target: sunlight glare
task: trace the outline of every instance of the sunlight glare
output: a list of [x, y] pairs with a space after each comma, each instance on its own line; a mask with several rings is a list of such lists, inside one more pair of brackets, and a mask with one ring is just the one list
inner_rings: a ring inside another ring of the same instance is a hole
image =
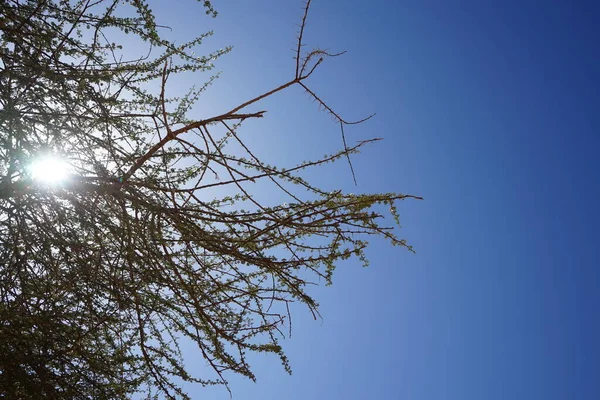
[[69, 174], [69, 165], [65, 160], [52, 156], [45, 156], [34, 161], [30, 166], [30, 173], [33, 180], [51, 184], [56, 184], [66, 179]]

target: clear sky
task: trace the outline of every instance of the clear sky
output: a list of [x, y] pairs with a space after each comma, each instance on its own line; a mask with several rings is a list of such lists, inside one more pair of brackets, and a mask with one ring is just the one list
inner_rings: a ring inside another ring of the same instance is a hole
[[[335, 50], [349, 50], [345, 57], [328, 60], [308, 83], [349, 120], [377, 111], [376, 119], [347, 130], [349, 142], [380, 136], [386, 138], [354, 158], [359, 188], [354, 187], [346, 164], [313, 176], [324, 185], [354, 192], [396, 191], [424, 196], [424, 202], [406, 202], [399, 207], [404, 228], [401, 233], [416, 249], [416, 255], [376, 242], [370, 250], [371, 265], [367, 270], [350, 261], [337, 270], [333, 286], [313, 291], [320, 301], [323, 321], [313, 321], [307, 310], [296, 310], [293, 337], [284, 343], [295, 374], [287, 377], [276, 358], [256, 358], [257, 384], [233, 378], [233, 399], [414, 399], [425, 400], [514, 399], [600, 399], [600, 357], [598, 227], [600, 98], [599, 3], [591, 1], [349, 1], [314, 0], [307, 28], [307, 43]], [[302, 6], [299, 0], [214, 1], [220, 17], [212, 21], [190, 2], [158, 2], [158, 22], [165, 22], [187, 37], [214, 27], [216, 36], [206, 43], [206, 52], [227, 43], [235, 49], [216, 64], [223, 75], [200, 102], [201, 118], [226, 109], [290, 79], [294, 73], [292, 51]], [[288, 165], [341, 147], [338, 128], [300, 89], [292, 89], [253, 109], [269, 109], [265, 119], [248, 123], [246, 140], [270, 161]], [[197, 388], [190, 391], [197, 398], [228, 399], [227, 391]]]

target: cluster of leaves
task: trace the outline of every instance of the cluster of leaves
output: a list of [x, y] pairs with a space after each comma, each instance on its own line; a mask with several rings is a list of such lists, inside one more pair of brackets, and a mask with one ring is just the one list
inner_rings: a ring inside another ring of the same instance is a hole
[[[128, 398], [141, 391], [149, 397], [188, 398], [179, 385], [183, 380], [204, 385], [227, 383], [224, 372], [231, 371], [256, 379], [247, 360], [248, 352], [277, 353], [287, 371], [290, 367], [279, 343], [289, 316], [289, 302], [303, 302], [317, 316], [317, 303], [306, 293], [307, 275], [330, 281], [336, 262], [354, 256], [363, 257], [368, 235], [381, 235], [397, 245], [409, 247], [381, 222], [378, 204], [386, 206], [396, 219], [395, 202], [412, 196], [396, 194], [352, 195], [321, 190], [299, 176], [302, 171], [350, 156], [368, 141], [347, 147], [335, 154], [288, 168], [270, 166], [255, 156], [237, 132], [245, 119], [262, 117], [265, 111], [246, 111], [265, 98], [296, 84], [303, 87], [342, 127], [348, 124], [304, 83], [326, 56], [335, 56], [319, 49], [302, 55], [302, 36], [310, 1], [306, 5], [299, 36], [295, 75], [292, 80], [215, 117], [196, 120], [188, 115], [194, 103], [215, 77], [176, 100], [166, 96], [170, 74], [209, 71], [229, 47], [199, 58], [192, 53], [211, 32], [205, 33], [182, 45], [161, 38], [153, 12], [145, 0], [5, 0], [0, 5], [0, 394], [13, 398]], [[33, 181], [26, 167], [38, 156], [49, 153], [68, 159], [72, 174], [65, 184], [50, 187]], [[183, 341], [193, 342], [215, 376], [201, 378], [186, 369], [179, 345]], [[269, 206], [257, 201], [251, 186], [266, 179], [291, 200], [289, 204]], [[122, 46], [114, 43], [125, 34], [145, 42], [149, 54], [131, 60]], [[233, 195], [207, 200], [222, 188], [231, 188]], [[217, 16], [209, 0], [203, 2], [207, 14]]]

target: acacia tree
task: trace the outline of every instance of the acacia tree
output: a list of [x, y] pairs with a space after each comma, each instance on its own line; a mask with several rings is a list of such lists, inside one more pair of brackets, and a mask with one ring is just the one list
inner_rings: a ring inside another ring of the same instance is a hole
[[[215, 77], [179, 98], [168, 98], [168, 78], [174, 74], [207, 72], [228, 48], [199, 57], [193, 53], [211, 31], [180, 45], [161, 37], [155, 17], [145, 0], [2, 0], [0, 10], [0, 395], [11, 398], [90, 398], [105, 399], [128, 398], [138, 392], [149, 397], [187, 398], [180, 383], [225, 384], [228, 370], [255, 379], [246, 357], [249, 352], [276, 353], [287, 371], [290, 367], [279, 343], [289, 327], [289, 302], [301, 302], [318, 316], [317, 304], [305, 290], [309, 280], [323, 278], [329, 284], [336, 263], [355, 255], [367, 263], [364, 252], [369, 235], [382, 236], [395, 245], [411, 248], [396, 236], [385, 214], [397, 223], [396, 202], [413, 196], [392, 193], [357, 195], [322, 190], [303, 177], [303, 171], [349, 157], [370, 140], [347, 147], [343, 127], [354, 122], [345, 121], [308, 86], [308, 80], [325, 58], [338, 56], [319, 49], [303, 53], [303, 33], [311, 1], [306, 2], [298, 36], [295, 61], [289, 81], [216, 116], [200, 119], [190, 115], [193, 104]], [[336, 120], [341, 130], [343, 148], [335, 154], [291, 167], [271, 166], [259, 159], [238, 133], [244, 121], [263, 117], [260, 101], [292, 86], [299, 86]], [[51, 185], [37, 180], [33, 165], [49, 168], [41, 159], [67, 162], [69, 178]], [[178, 344], [191, 341], [209, 366], [210, 377], [187, 370]], [[254, 189], [258, 181], [267, 181], [288, 200], [273, 206], [258, 200]], [[126, 36], [146, 45], [148, 53], [135, 59], [132, 50], [115, 43]], [[207, 14], [217, 16], [209, 0], [203, 2]]]

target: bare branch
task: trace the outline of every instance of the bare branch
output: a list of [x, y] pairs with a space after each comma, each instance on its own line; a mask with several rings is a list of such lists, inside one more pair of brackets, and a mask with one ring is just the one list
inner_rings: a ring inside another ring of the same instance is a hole
[[305, 4], [304, 11], [301, 24], [297, 42], [296, 57], [295, 56], [296, 61], [295, 80], [300, 80], [300, 55], [302, 44], [304, 29], [306, 25], [306, 21], [311, 2], [311, 0], [307, 0]]

